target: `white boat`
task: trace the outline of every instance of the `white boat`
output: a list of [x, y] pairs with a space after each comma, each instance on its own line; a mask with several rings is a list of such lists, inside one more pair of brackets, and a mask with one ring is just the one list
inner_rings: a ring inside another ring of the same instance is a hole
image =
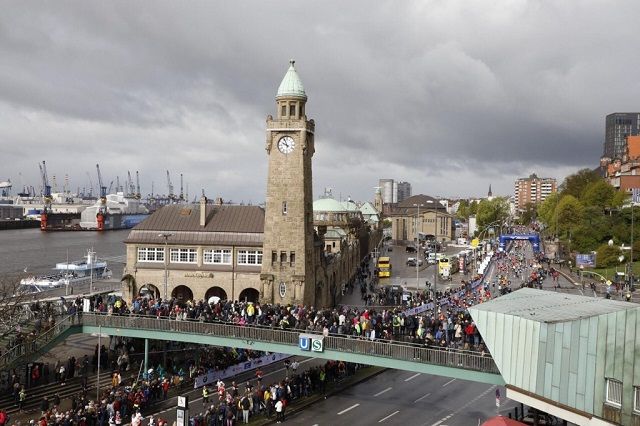
[[107, 262], [102, 260], [98, 260], [93, 252], [89, 251], [86, 258], [78, 261], [57, 263], [55, 267], [55, 273], [38, 276], [28, 277], [21, 280], [20, 285], [35, 291], [42, 291], [42, 290], [67, 286], [89, 281], [92, 274], [94, 280], [111, 278], [112, 272], [108, 269]]

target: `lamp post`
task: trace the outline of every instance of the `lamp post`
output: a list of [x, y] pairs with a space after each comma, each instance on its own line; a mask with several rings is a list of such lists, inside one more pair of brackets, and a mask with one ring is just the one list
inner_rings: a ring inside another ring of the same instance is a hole
[[416, 240], [415, 244], [416, 254], [416, 292], [419, 288], [419, 257], [420, 259], [419, 252], [419, 236], [418, 223], [422, 224], [420, 214], [420, 207], [424, 205], [421, 204], [413, 204], [414, 207], [417, 207], [416, 226]]
[[165, 246], [164, 255], [165, 253], [164, 262], [164, 297], [163, 297], [166, 302], [167, 298], [168, 280], [168, 260], [169, 256], [168, 249], [168, 238], [174, 235], [175, 234], [169, 233], [162, 233], [157, 236], [162, 237], [163, 237], [165, 241]]

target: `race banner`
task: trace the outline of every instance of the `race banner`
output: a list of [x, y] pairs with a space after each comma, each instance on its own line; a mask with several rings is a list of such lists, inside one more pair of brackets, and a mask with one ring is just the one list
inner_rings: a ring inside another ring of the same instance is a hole
[[254, 370], [260, 367], [271, 364], [292, 356], [288, 354], [272, 353], [264, 356], [231, 366], [224, 370], [211, 370], [206, 374], [201, 375], [197, 377], [194, 382], [194, 390], [205, 385], [213, 385], [219, 380], [223, 380], [227, 378], [232, 377], [244, 372]]

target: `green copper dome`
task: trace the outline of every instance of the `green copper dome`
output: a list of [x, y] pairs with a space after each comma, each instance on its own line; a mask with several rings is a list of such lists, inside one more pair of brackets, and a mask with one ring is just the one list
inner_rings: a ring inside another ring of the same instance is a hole
[[285, 75], [278, 89], [277, 93], [276, 98], [285, 97], [298, 97], [306, 99], [307, 97], [303, 85], [297, 72], [294, 66], [295, 62], [292, 58], [290, 61], [290, 66]]

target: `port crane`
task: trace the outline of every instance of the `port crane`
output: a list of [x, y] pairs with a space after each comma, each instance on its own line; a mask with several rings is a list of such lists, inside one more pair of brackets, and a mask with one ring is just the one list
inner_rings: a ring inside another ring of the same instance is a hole
[[134, 197], [136, 192], [135, 191], [135, 186], [132, 179], [130, 171], [127, 171], [127, 196], [130, 197]]
[[97, 221], [97, 229], [101, 232], [104, 228], [104, 224], [106, 217], [107, 210], [106, 207], [106, 201], [107, 187], [103, 185], [103, 182], [100, 170], [99, 164], [96, 164], [96, 167], [98, 179], [98, 183], [100, 191], [100, 206], [97, 213], [96, 217]]
[[41, 230], [47, 230], [47, 218], [51, 208], [51, 203], [52, 199], [51, 194], [51, 186], [49, 185], [45, 161], [43, 159], [42, 164], [39, 164], [40, 172], [43, 188], [43, 210], [41, 214]]
[[89, 189], [88, 194], [91, 199], [93, 196], [93, 182], [89, 173], [88, 171], [87, 174], [86, 172], [89, 182]]
[[139, 173], [140, 172], [136, 171], [136, 187], [135, 198], [140, 199], [141, 199], [140, 182], [139, 177]]
[[183, 175], [181, 172], [180, 177], [180, 193], [179, 197], [180, 201], [184, 201], [185, 197], [184, 196]]
[[169, 192], [168, 197], [170, 200], [174, 200], [175, 198], [173, 185], [171, 181], [170, 176], [169, 170], [167, 170], [167, 180], [168, 190]]

